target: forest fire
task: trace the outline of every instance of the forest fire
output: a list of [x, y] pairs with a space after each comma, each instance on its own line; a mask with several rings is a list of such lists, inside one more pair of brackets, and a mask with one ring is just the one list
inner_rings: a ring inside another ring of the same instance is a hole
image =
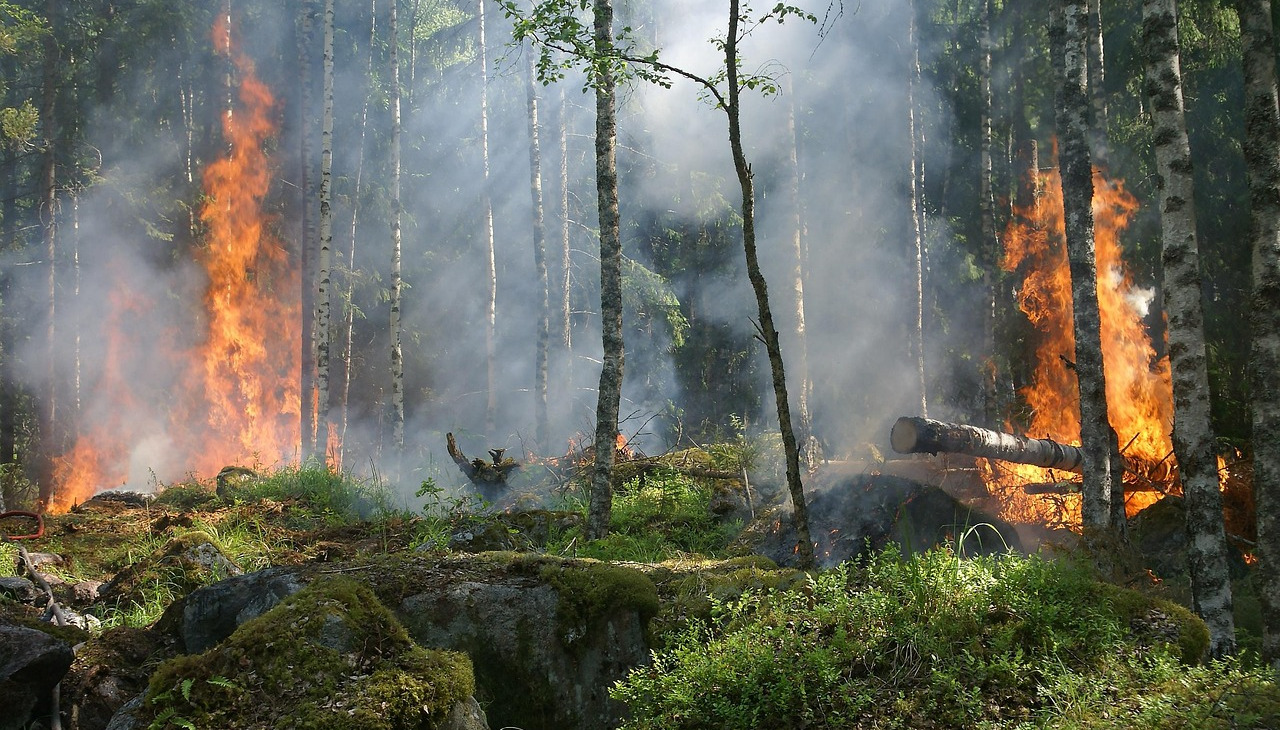
[[[203, 178], [206, 201], [200, 212], [206, 238], [196, 257], [208, 281], [200, 310], [189, 328], [202, 331], [201, 341], [189, 346], [165, 346], [182, 338], [173, 332], [137, 333], [124, 326], [136, 318], [129, 313], [156, 306], [157, 302], [135, 301], [118, 292], [110, 299], [105, 327], [108, 347], [101, 378], [94, 387], [74, 448], [55, 461], [55, 490], [47, 509], [58, 513], [106, 488], [120, 486], [130, 478], [130, 450], [149, 440], [158, 441], [178, 474], [156, 473], [159, 479], [190, 473], [212, 475], [225, 465], [246, 460], [274, 460], [295, 453], [299, 435], [299, 358], [297, 354], [300, 280], [283, 244], [271, 235], [271, 219], [263, 210], [273, 171], [263, 145], [275, 134], [274, 100], [268, 88], [255, 75], [252, 61], [233, 45], [230, 24], [223, 17], [213, 30], [215, 47], [226, 51], [238, 77], [237, 101], [222, 120], [227, 153], [207, 166]], [[123, 359], [140, 352], [165, 361], [180, 375], [166, 388], [124, 376]]]
[[[1144, 323], [1152, 293], [1138, 288], [1121, 256], [1120, 236], [1138, 205], [1122, 184], [1094, 171], [1094, 212], [1099, 301], [1109, 415], [1127, 461], [1148, 474], [1126, 476], [1129, 488], [1125, 507], [1131, 516], [1161, 497], [1163, 492], [1175, 491], [1171, 435], [1172, 389], [1167, 358], [1158, 358]], [[1078, 444], [1080, 431], [1077, 380], [1071, 364], [1074, 351], [1071, 287], [1063, 225], [1060, 179], [1056, 169], [1038, 172], [1039, 203], [1032, 209], [1019, 211], [1005, 232], [1003, 269], [1026, 273], [1017, 294], [1019, 305], [1036, 330], [1035, 366], [1029, 383], [1019, 391], [1029, 411], [1026, 435]], [[1025, 486], [1063, 481], [1067, 474], [1031, 465], [984, 462], [988, 483], [1003, 505], [1001, 516], [1012, 521], [1077, 526], [1080, 519], [1080, 494], [1026, 494]], [[1142, 490], [1132, 491], [1135, 478], [1147, 482]]]

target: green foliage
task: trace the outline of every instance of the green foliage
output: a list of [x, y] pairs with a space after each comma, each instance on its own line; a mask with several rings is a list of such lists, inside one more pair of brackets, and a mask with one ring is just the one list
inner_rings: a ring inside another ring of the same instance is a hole
[[344, 524], [358, 521], [390, 510], [390, 496], [380, 484], [359, 481], [318, 464], [304, 464], [299, 466], [285, 466], [257, 480], [251, 480], [233, 490], [233, 499], [237, 502], [251, 502], [257, 500], [268, 500], [299, 503], [305, 507], [308, 515], [321, 519], [330, 524]]
[[485, 519], [482, 514], [490, 506], [481, 496], [469, 494], [448, 496], [445, 489], [439, 486], [432, 477], [422, 482], [415, 494], [420, 499], [425, 498], [422, 510], [424, 518], [417, 523], [411, 549], [433, 549], [442, 550], [448, 547], [451, 535], [463, 527], [477, 525]]
[[713, 600], [711, 621], [694, 621], [668, 638], [668, 646], [649, 667], [638, 668], [614, 688], [613, 697], [627, 703], [632, 715], [624, 728], [724, 728], [793, 727], [939, 728], [1128, 727], [1208, 727], [1172, 724], [1180, 714], [1229, 719], [1232, 708], [1197, 690], [1217, 685], [1250, 691], [1234, 695], [1246, 716], [1263, 719], [1240, 727], [1272, 727], [1280, 691], [1264, 674], [1222, 664], [1188, 668], [1179, 661], [1181, 636], [1152, 635], [1136, 640], [1127, 619], [1142, 596], [1102, 586], [1085, 570], [1066, 564], [1009, 555], [964, 560], [945, 550], [904, 558], [892, 549], [858, 564], [849, 564], [812, 578], [804, 589], [785, 592], [748, 592], [733, 601]]
[[704, 480], [694, 479], [675, 472], [658, 470], [632, 479], [614, 494], [609, 534], [603, 539], [582, 543], [580, 527], [566, 531], [548, 541], [547, 552], [565, 553], [572, 549], [576, 555], [603, 560], [657, 562], [691, 553], [709, 556], [720, 556], [740, 530], [740, 524], [718, 522], [709, 508], [715, 489]]

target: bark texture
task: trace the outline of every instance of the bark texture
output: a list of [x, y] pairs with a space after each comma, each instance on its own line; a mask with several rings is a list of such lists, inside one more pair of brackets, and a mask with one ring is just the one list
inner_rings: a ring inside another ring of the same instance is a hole
[[1061, 23], [1052, 23], [1051, 34], [1058, 37], [1053, 44], [1056, 54], [1060, 48], [1063, 78], [1062, 91], [1057, 104], [1056, 125], [1060, 142], [1059, 166], [1061, 170], [1066, 239], [1071, 277], [1076, 346], [1075, 361], [1081, 401], [1081, 442], [1085, 457], [1082, 490], [1082, 524], [1087, 538], [1102, 537], [1112, 529], [1110, 452], [1116, 447], [1109, 422], [1103, 370], [1094, 240], [1092, 161], [1089, 140], [1089, 99], [1086, 81], [1086, 59], [1087, 7], [1084, 1], [1054, 0], [1061, 13]]
[[1080, 472], [1085, 456], [1079, 447], [1060, 443], [1052, 440], [1023, 437], [964, 424], [947, 423], [920, 417], [900, 417], [891, 430], [891, 446], [899, 453], [957, 453], [986, 458], [990, 458], [1074, 472]]
[[1280, 672], [1280, 127], [1271, 0], [1237, 0], [1241, 24], [1246, 95], [1245, 108], [1246, 134], [1244, 147], [1252, 204], [1253, 283], [1251, 374], [1253, 417], [1254, 484], [1257, 518], [1257, 564], [1255, 572], [1264, 621], [1263, 658]]
[[486, 24], [485, 2], [476, 2], [478, 17], [478, 46], [481, 78], [480, 95], [480, 135], [483, 177], [481, 190], [482, 240], [486, 289], [484, 336], [485, 340], [486, 378], [485, 432], [490, 435], [494, 430], [497, 404], [496, 381], [496, 328], [497, 280], [489, 153], [488, 86]]
[[741, 187], [744, 248], [748, 274], [757, 302], [760, 334], [765, 344], [770, 364], [780, 431], [786, 462], [787, 481], [792, 500], [798, 541], [797, 552], [799, 565], [804, 569], [814, 565], [814, 548], [809, 529], [808, 511], [801, 478], [799, 452], [791, 418], [784, 364], [777, 330], [774, 324], [766, 283], [758, 259], [754, 221], [754, 192], [752, 172], [745, 156], [741, 133], [737, 43], [739, 36], [740, 0], [730, 0], [729, 25], [724, 46], [727, 74], [727, 103], [724, 108], [728, 116], [729, 138], [735, 170]]
[[[607, 64], [598, 64], [596, 72], [595, 85], [596, 103], [596, 138], [595, 143], [597, 195], [600, 237], [601, 318], [603, 362], [599, 383], [596, 413], [595, 456], [590, 489], [586, 532], [588, 539], [598, 539], [608, 535], [612, 501], [611, 476], [618, 432], [618, 417], [624, 370], [624, 346], [622, 332], [621, 250], [616, 157], [616, 82], [612, 71]], [[594, 7], [594, 35], [595, 51], [599, 57], [607, 56], [612, 46], [613, 9], [611, 0], [596, 0]]]
[[334, 0], [325, 0], [323, 16], [323, 104], [321, 142], [319, 208], [319, 254], [317, 264], [317, 276], [315, 326], [316, 358], [316, 452], [322, 463], [328, 463], [330, 390], [332, 233], [333, 229], [332, 194], [332, 175], [334, 104], [334, 62], [333, 55], [334, 33]]
[[1235, 653], [1234, 625], [1223, 512], [1210, 414], [1209, 389], [1201, 296], [1201, 277], [1195, 219], [1191, 151], [1187, 132], [1182, 90], [1175, 0], [1144, 0], [1142, 37], [1146, 61], [1146, 92], [1151, 104], [1158, 172], [1158, 189], [1163, 246], [1164, 298], [1174, 399], [1173, 443], [1185, 497], [1189, 546], [1188, 557], [1195, 608], [1210, 629], [1212, 655], [1221, 656]]
[[392, 432], [393, 446], [398, 457], [403, 452], [405, 424], [403, 355], [402, 351], [401, 312], [402, 283], [401, 268], [401, 231], [403, 211], [401, 196], [401, 101], [398, 44], [397, 1], [391, 0], [389, 14], [389, 59], [392, 89], [392, 123], [391, 146], [392, 177], [391, 186], [392, 207], [391, 216], [392, 254], [390, 292], [390, 318], [392, 401]]
[[535, 271], [538, 278], [538, 308], [536, 314], [536, 337], [534, 367], [535, 444], [540, 451], [548, 446], [548, 361], [550, 334], [550, 290], [546, 256], [544, 203], [543, 198], [537, 88], [534, 65], [535, 55], [530, 48], [525, 70], [529, 136], [530, 182], [531, 201], [533, 212], [533, 255]]
[[[315, 373], [314, 308], [315, 265], [311, 247], [316, 232], [311, 206], [315, 196], [313, 171], [311, 167], [312, 153], [311, 123], [313, 110], [311, 81], [312, 57], [311, 45], [313, 35], [315, 7], [313, 0], [300, 0], [300, 29], [298, 39], [298, 59], [300, 86], [299, 113], [299, 168], [301, 203], [300, 209], [302, 240], [299, 250], [301, 275], [300, 384], [301, 403], [300, 408], [301, 449], [304, 460], [315, 454]], [[230, 77], [228, 77], [228, 105], [230, 105]]]

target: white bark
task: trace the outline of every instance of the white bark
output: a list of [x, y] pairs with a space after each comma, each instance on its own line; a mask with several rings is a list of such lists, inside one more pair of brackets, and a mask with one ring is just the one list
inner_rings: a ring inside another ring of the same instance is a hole
[[403, 363], [401, 321], [402, 276], [401, 267], [401, 232], [403, 211], [401, 196], [401, 98], [399, 71], [397, 6], [399, 0], [391, 0], [389, 18], [389, 34], [392, 93], [392, 124], [391, 147], [392, 177], [391, 185], [392, 201], [392, 218], [391, 222], [392, 252], [390, 291], [390, 317], [393, 445], [397, 456], [403, 454], [405, 426]]
[[316, 387], [317, 423], [316, 452], [323, 464], [328, 462], [330, 388], [331, 316], [331, 259], [333, 219], [331, 202], [332, 194], [332, 176], [334, 97], [333, 43], [334, 39], [334, 0], [325, 0], [323, 23], [323, 100], [319, 204], [319, 233], [318, 282], [316, 292], [315, 332], [316, 348]]
[[1191, 151], [1187, 132], [1181, 82], [1176, 0], [1144, 0], [1142, 33], [1146, 64], [1146, 91], [1151, 104], [1158, 172], [1158, 190], [1163, 244], [1164, 298], [1174, 399], [1173, 443], [1185, 498], [1193, 599], [1197, 610], [1210, 629], [1212, 655], [1221, 656], [1235, 653], [1234, 625], [1222, 503], [1210, 416], [1209, 388], [1201, 295], [1201, 278], [1196, 231]]

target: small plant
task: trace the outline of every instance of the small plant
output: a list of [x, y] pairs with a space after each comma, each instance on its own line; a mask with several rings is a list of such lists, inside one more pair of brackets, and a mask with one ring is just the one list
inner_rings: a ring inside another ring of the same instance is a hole
[[491, 505], [478, 495], [448, 495], [445, 489], [437, 484], [434, 478], [427, 477], [415, 493], [416, 498], [424, 499], [422, 510], [424, 518], [418, 525], [417, 533], [411, 544], [411, 549], [444, 549], [449, 543], [450, 537], [458, 530], [466, 526], [478, 524], [484, 520], [482, 515]]

